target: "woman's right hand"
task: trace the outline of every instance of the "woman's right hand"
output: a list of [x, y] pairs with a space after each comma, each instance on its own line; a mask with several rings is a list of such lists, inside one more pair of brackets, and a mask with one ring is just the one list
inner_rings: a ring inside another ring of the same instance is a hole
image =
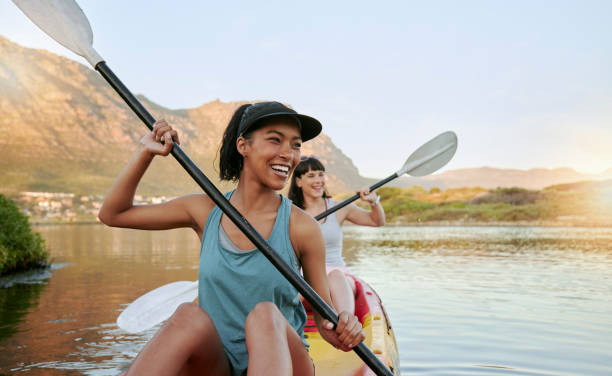
[[171, 150], [174, 142], [180, 145], [180, 143], [177, 131], [172, 128], [163, 118], [154, 123], [154, 127], [152, 131], [141, 138], [140, 142], [145, 151], [146, 151], [153, 155], [158, 155], [167, 156]]
[[322, 326], [319, 327], [319, 332], [325, 340], [333, 346], [345, 352], [350, 351], [355, 346], [362, 342], [366, 338], [361, 324], [356, 316], [346, 311], [344, 311], [339, 314], [337, 327], [334, 329], [332, 323], [327, 320], [322, 320]]

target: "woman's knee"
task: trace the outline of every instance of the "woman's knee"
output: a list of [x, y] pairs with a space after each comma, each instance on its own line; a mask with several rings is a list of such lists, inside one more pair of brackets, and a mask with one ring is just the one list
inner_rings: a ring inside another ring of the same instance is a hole
[[331, 271], [328, 275], [328, 279], [331, 291], [337, 294], [346, 291], [355, 295], [356, 289], [355, 283], [352, 279], [342, 271], [337, 269]]
[[345, 274], [341, 270], [335, 269], [328, 273], [328, 278], [330, 281], [337, 282], [341, 282], [345, 283]]
[[206, 336], [207, 332], [214, 328], [214, 324], [208, 314], [195, 303], [182, 303], [176, 310], [167, 322], [167, 326], [172, 328], [174, 330], [182, 331], [196, 337]]
[[267, 301], [258, 303], [250, 312], [247, 316], [245, 324], [245, 330], [248, 331], [257, 328], [261, 329], [274, 327], [279, 330], [282, 326], [284, 318], [275, 304]]

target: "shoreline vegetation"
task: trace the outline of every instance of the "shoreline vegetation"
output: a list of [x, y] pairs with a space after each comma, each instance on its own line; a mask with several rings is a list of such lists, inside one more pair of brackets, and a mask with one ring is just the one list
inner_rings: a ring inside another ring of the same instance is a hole
[[[387, 223], [393, 225], [501, 226], [509, 225], [516, 226], [551, 226], [608, 227], [612, 226], [612, 181], [588, 181], [550, 186], [540, 190], [530, 190], [518, 187], [487, 189], [478, 187], [470, 188], [451, 188], [444, 190], [435, 187], [427, 190], [419, 186], [408, 188], [383, 187], [378, 190], [387, 218]], [[339, 195], [336, 199], [341, 200], [350, 195]]]
[[0, 276], [10, 274], [21, 271], [48, 267], [49, 263], [49, 253], [45, 246], [44, 240], [39, 234], [32, 231], [28, 218], [13, 201], [1, 194], [0, 195]]
[[[612, 226], [612, 180], [605, 181], [589, 181], [554, 185], [538, 190], [530, 190], [518, 187], [487, 189], [479, 187], [442, 189], [434, 187], [428, 190], [419, 186], [407, 188], [383, 187], [377, 190], [386, 213], [388, 225], [470, 226], [561, 226], [608, 227]], [[38, 225], [51, 224], [85, 224], [98, 223], [97, 214], [104, 197], [100, 195], [83, 195], [75, 193], [33, 192], [14, 192], [8, 196], [17, 203], [21, 212], [29, 218], [30, 223]], [[135, 195], [135, 204], [155, 204], [171, 199], [172, 197]], [[352, 195], [352, 192], [333, 196], [335, 200], [340, 201]]]

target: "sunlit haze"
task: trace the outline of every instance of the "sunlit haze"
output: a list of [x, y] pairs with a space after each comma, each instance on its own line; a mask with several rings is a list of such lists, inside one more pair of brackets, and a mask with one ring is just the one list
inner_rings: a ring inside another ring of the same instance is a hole
[[[609, 18], [612, 13], [612, 1], [534, 1], [342, 2], [244, 2], [79, 0], [94, 30], [94, 46], [129, 88], [168, 108], [191, 108], [216, 99], [224, 101], [274, 99], [290, 104], [297, 110], [320, 119], [328, 136], [346, 153], [365, 176], [383, 177], [398, 169], [412, 150], [442, 131], [454, 130], [460, 139], [457, 154], [445, 169], [488, 166], [519, 169], [569, 167], [582, 172], [598, 173], [612, 167], [612, 29]], [[0, 2], [0, 34], [23, 46], [46, 49], [87, 64], [42, 33], [9, 0]]]

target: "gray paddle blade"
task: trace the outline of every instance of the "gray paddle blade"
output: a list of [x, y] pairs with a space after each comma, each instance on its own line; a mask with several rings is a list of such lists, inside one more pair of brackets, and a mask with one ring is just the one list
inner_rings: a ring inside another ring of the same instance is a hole
[[65, 47], [77, 54], [85, 58], [93, 67], [104, 59], [92, 48], [93, 39], [93, 35], [91, 27], [87, 18], [77, 3], [73, 0], [12, 0], [31, 21], [52, 38]]
[[173, 314], [180, 304], [194, 301], [198, 294], [198, 281], [177, 281], [159, 287], [141, 296], [135, 300], [121, 313], [117, 319], [117, 323], [120, 328], [130, 333], [137, 333], [149, 329], [167, 319]]
[[445, 165], [451, 160], [455, 153], [457, 148], [457, 137], [455, 133], [451, 131], [447, 131], [437, 136], [423, 145], [409, 156], [403, 167], [397, 173], [397, 177], [406, 173], [413, 176], [424, 176], [433, 173]]

